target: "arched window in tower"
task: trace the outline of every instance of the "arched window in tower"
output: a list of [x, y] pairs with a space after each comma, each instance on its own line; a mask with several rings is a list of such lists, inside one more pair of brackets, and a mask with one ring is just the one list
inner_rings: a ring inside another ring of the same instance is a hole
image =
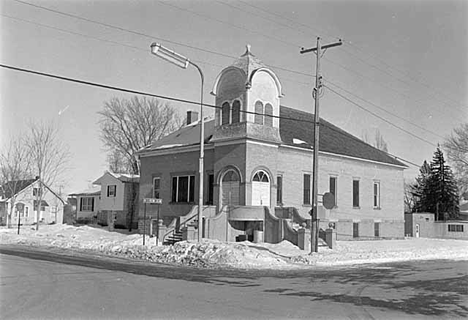
[[253, 178], [253, 181], [262, 182], [269, 182], [269, 178], [266, 172], [265, 172], [261, 170], [259, 171], [257, 171]]
[[222, 105], [222, 125], [229, 124], [230, 118], [230, 105], [228, 102], [224, 102]]
[[263, 103], [259, 101], [258, 100], [255, 104], [255, 114], [254, 123], [263, 125]]
[[271, 104], [269, 103], [268, 102], [265, 106], [265, 115], [264, 124], [267, 126], [273, 126], [273, 108]]
[[232, 110], [232, 118], [231, 123], [239, 123], [240, 121], [240, 102], [239, 100], [235, 100], [233, 103]]

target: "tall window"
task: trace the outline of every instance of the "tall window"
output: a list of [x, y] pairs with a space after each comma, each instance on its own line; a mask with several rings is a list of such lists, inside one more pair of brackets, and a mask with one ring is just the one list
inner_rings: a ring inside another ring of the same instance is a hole
[[353, 223], [353, 238], [358, 238], [359, 236], [359, 223], [355, 223], [357, 222]]
[[281, 176], [277, 176], [277, 203], [281, 205], [283, 202], [283, 191], [282, 193], [283, 185], [283, 177]]
[[25, 217], [29, 217], [29, 207], [26, 206], [25, 209]]
[[107, 197], [116, 197], [116, 185], [108, 185], [107, 188]]
[[267, 126], [273, 126], [273, 108], [271, 104], [269, 103], [268, 102], [265, 106], [265, 115], [264, 124]]
[[33, 196], [37, 197], [36, 196], [40, 197], [42, 192], [43, 191], [39, 188], [33, 188]]
[[337, 206], [337, 177], [331, 176], [329, 179], [329, 192], [334, 195], [335, 201], [335, 206]]
[[240, 102], [239, 100], [235, 100], [233, 103], [232, 110], [232, 116], [231, 123], [239, 123], [240, 121], [240, 106], [241, 108]]
[[374, 182], [373, 185], [373, 207], [376, 208], [380, 208], [380, 182]]
[[92, 197], [82, 197], [80, 200], [80, 211], [83, 211], [90, 212], [94, 211], [94, 198]]
[[358, 208], [359, 206], [359, 180], [353, 180], [353, 207]]
[[157, 177], [153, 178], [153, 197], [159, 199], [160, 197], [160, 177]]
[[189, 176], [174, 176], [172, 182], [172, 202], [180, 202], [185, 203], [194, 202], [195, 188], [195, 175]]
[[380, 237], [380, 223], [374, 223], [374, 236], [376, 237]]
[[263, 106], [262, 102], [258, 101], [255, 104], [255, 114], [254, 123], [263, 125]]
[[311, 175], [309, 174], [304, 174], [303, 177], [303, 203], [306, 204], [311, 204]]
[[213, 205], [214, 201], [214, 174], [209, 174], [208, 177], [208, 197], [207, 204], [209, 205]]
[[222, 105], [222, 125], [229, 124], [230, 120], [230, 105], [228, 102], [224, 102]]

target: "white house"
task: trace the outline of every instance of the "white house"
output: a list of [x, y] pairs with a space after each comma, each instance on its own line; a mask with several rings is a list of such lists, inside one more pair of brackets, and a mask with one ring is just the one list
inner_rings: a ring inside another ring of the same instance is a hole
[[128, 227], [135, 225], [136, 228], [138, 212], [137, 209], [138, 203], [134, 199], [138, 199], [139, 181], [139, 176], [137, 175], [122, 173], [114, 173], [107, 171], [92, 184], [99, 185], [101, 189], [98, 219], [99, 223], [103, 224], [107, 224], [108, 216], [115, 213], [115, 225], [118, 226]]
[[76, 198], [76, 219], [78, 222], [83, 221], [88, 221], [97, 217], [97, 215], [100, 210], [101, 186], [94, 186], [88, 189], [74, 193], [68, 195], [75, 198]]
[[38, 197], [42, 192], [42, 200], [40, 203], [40, 210], [38, 219], [40, 223], [49, 224], [55, 223], [58, 224], [63, 224], [63, 209], [65, 202], [60, 196], [41, 181], [36, 179], [29, 179], [31, 180], [11, 181], [6, 184], [16, 186], [13, 188], [3, 187], [3, 194], [0, 203], [0, 217], [3, 225], [5, 225], [7, 220], [7, 215], [10, 209], [11, 203], [14, 197], [14, 211], [11, 218], [11, 225], [18, 224], [18, 220], [23, 225], [30, 225], [37, 222], [37, 218], [35, 212], [38, 205]]

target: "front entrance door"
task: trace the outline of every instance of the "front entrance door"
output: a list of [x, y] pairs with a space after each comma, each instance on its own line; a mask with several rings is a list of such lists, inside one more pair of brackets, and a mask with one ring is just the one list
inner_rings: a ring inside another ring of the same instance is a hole
[[420, 225], [418, 224], [416, 224], [415, 229], [415, 237], [418, 238], [419, 238], [420, 234]]
[[240, 181], [239, 176], [236, 171], [230, 169], [224, 176], [222, 180], [222, 206], [229, 205], [239, 205], [239, 193]]
[[262, 171], [258, 171], [254, 176], [252, 183], [252, 206], [270, 206], [270, 180], [266, 172]]

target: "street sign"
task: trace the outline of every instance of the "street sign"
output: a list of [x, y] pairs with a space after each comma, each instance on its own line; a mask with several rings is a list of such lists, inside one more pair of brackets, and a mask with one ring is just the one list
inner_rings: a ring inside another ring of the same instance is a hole
[[323, 206], [327, 209], [332, 209], [335, 205], [335, 197], [332, 193], [328, 192], [323, 195], [322, 203], [323, 201]]
[[143, 203], [154, 204], [162, 204], [162, 199], [156, 198], [144, 198], [143, 201]]

